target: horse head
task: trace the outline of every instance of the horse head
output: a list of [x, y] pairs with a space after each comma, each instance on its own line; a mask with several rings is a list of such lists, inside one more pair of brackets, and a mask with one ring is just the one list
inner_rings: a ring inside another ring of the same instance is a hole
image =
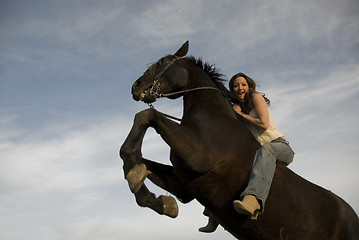
[[[141, 77], [136, 80], [132, 86], [132, 91], [133, 99], [137, 101], [143, 100], [146, 103], [151, 103], [164, 94], [170, 93], [174, 91], [178, 91], [183, 89], [188, 79], [187, 73], [185, 68], [173, 67], [178, 64], [183, 57], [187, 54], [189, 46], [189, 42], [187, 40], [182, 46], [175, 54], [166, 56], [162, 58], [155, 63], [150, 66]], [[171, 96], [171, 98], [177, 98], [181, 96], [180, 94], [176, 94]]]

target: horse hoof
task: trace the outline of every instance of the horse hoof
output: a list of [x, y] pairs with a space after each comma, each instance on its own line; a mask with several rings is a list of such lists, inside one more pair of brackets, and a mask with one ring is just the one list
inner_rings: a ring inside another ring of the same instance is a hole
[[127, 180], [131, 191], [133, 194], [137, 193], [143, 184], [149, 172], [146, 167], [145, 164], [136, 164], [128, 173], [126, 177]]
[[162, 200], [163, 206], [163, 214], [168, 216], [172, 218], [176, 218], [178, 215], [178, 206], [175, 199], [173, 197], [169, 196], [160, 196], [158, 197]]

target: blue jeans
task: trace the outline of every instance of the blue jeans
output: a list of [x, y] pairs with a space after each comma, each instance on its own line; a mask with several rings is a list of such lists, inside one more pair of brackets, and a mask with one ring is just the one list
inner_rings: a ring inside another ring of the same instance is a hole
[[248, 186], [241, 195], [241, 200], [246, 195], [254, 195], [258, 200], [261, 206], [260, 213], [264, 211], [265, 202], [268, 196], [271, 184], [274, 174], [276, 167], [276, 161], [279, 161], [283, 163], [287, 166], [292, 162], [294, 157], [294, 153], [289, 144], [286, 140], [279, 138], [269, 143], [265, 143], [261, 148], [257, 150], [253, 164], [249, 180]]

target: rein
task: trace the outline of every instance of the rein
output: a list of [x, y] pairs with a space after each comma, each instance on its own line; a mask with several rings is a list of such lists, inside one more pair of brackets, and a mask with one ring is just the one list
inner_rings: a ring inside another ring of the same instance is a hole
[[166, 114], [155, 109], [155, 107], [150, 103], [148, 103], [149, 107], [155, 110], [159, 113], [170, 119], [179, 121], [179, 122], [183, 119], [175, 117], [171, 115]]
[[168, 97], [179, 94], [195, 91], [200, 90], [215, 90], [220, 92], [225, 96], [223, 92], [224, 91], [219, 90], [218, 88], [210, 87], [196, 87], [198, 88], [194, 88], [180, 91], [164, 94], [158, 93], [160, 94], [156, 93], [156, 97], [159, 98]]
[[[200, 90], [216, 90], [221, 92], [224, 97], [226, 95], [220, 90], [216, 88], [212, 87], [197, 87], [192, 89], [184, 90], [176, 92], [164, 94], [161, 94], [155, 93], [156, 98], [161, 98], [175, 95], [188, 92]], [[156, 111], [160, 113], [166, 117], [174, 120], [181, 121], [182, 119], [166, 114], [161, 112], [157, 110]], [[152, 103], [148, 103], [149, 107], [155, 109]]]

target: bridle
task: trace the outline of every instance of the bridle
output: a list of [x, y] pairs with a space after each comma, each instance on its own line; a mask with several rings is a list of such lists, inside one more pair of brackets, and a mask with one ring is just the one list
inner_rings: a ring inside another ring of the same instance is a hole
[[[159, 93], [160, 89], [160, 83], [159, 81], [163, 74], [178, 60], [183, 59], [180, 57], [174, 56], [174, 59], [171, 60], [154, 78], [154, 80], [152, 86], [149, 91], [150, 95], [156, 98], [161, 98], [168, 97], [176, 95], [194, 91], [203, 90], [215, 90], [221, 92], [221, 94], [225, 97], [226, 97], [224, 93], [224, 92], [217, 88], [213, 87], [198, 87], [190, 89], [183, 90], [175, 92], [167, 93]], [[181, 121], [181, 119], [158, 111], [156, 111], [167, 117], [174, 120]], [[152, 103], [148, 103], [149, 107], [154, 109], [154, 107]]]
[[154, 96], [157, 98], [164, 97], [162, 93], [161, 95], [159, 92], [160, 88], [160, 83], [159, 81], [162, 76], [177, 60], [181, 59], [181, 57], [174, 56], [174, 59], [171, 60], [158, 74], [154, 77], [154, 81], [150, 90], [150, 95]]
[[159, 81], [163, 74], [178, 60], [183, 59], [180, 57], [174, 56], [174, 58], [154, 77], [154, 81], [151, 88], [149, 94], [156, 98], [159, 98], [168, 97], [172, 96], [189, 92], [200, 90], [215, 90], [221, 92], [225, 97], [225, 94], [220, 89], [213, 87], [200, 87], [184, 90], [179, 91], [175, 92], [167, 93], [159, 93], [160, 89], [160, 83]]

